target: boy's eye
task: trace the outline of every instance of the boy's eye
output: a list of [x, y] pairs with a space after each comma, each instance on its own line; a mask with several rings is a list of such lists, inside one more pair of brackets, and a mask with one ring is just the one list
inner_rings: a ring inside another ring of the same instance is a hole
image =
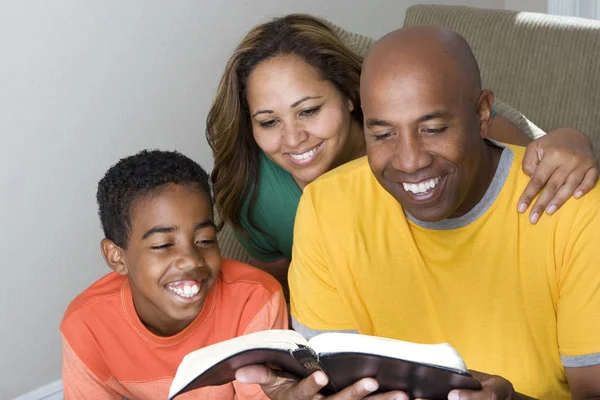
[[202, 245], [209, 246], [217, 243], [216, 239], [200, 239], [202, 240], [197, 240], [196, 243]]
[[263, 128], [269, 128], [275, 126], [277, 122], [278, 121], [273, 119], [271, 120], [263, 121], [259, 123], [259, 126]]
[[316, 114], [316, 112], [320, 110], [321, 106], [317, 106], [301, 111], [299, 114], [304, 117], [309, 117], [315, 114]]
[[170, 243], [165, 244], [152, 246], [151, 245], [151, 249], [155, 250], [159, 250], [168, 248], [173, 245]]

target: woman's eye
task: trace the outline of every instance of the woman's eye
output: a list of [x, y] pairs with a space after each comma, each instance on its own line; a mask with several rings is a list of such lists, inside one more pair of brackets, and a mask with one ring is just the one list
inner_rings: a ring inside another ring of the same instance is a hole
[[152, 246], [150, 247], [154, 250], [157, 250], [166, 249], [173, 245], [169, 243], [167, 244], [165, 244]]
[[268, 120], [259, 123], [259, 126], [263, 128], [269, 128], [275, 126], [277, 122], [277, 120]]
[[438, 134], [443, 132], [449, 127], [445, 126], [447, 127], [437, 128], [425, 128], [424, 127], [423, 132], [430, 134]]
[[309, 117], [317, 113], [321, 107], [319, 106], [304, 110], [300, 112], [300, 116], [307, 117]]
[[384, 132], [386, 133], [377, 134], [375, 135], [375, 139], [376, 141], [383, 140], [390, 138], [392, 136], [392, 132]]

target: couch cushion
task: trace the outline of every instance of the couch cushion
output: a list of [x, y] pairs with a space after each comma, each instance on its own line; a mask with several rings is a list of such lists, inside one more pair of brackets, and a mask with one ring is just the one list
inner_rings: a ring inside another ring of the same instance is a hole
[[600, 21], [504, 10], [488, 10], [462, 6], [416, 5], [407, 9], [405, 26], [418, 25], [430, 25], [443, 26], [459, 32], [470, 44], [480, 65], [484, 86], [492, 89], [497, 96], [520, 111], [546, 131], [566, 126], [576, 128], [586, 133], [592, 141], [598, 157], [600, 157]]

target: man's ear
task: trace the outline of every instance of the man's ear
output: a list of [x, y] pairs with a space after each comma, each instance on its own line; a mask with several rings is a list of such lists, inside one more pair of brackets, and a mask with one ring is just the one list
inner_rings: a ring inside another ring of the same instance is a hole
[[123, 256], [123, 249], [115, 244], [112, 240], [105, 238], [101, 242], [101, 251], [107, 265], [115, 272], [120, 275], [127, 275], [128, 273], [127, 267], [124, 261]]
[[481, 92], [477, 105], [477, 110], [479, 121], [480, 135], [482, 139], [488, 137], [490, 133], [491, 129], [492, 118], [492, 112], [494, 100], [494, 95], [492, 91], [486, 89]]

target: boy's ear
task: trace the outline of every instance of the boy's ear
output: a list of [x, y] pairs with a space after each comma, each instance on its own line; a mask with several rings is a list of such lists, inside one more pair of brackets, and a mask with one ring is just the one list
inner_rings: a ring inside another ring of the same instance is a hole
[[108, 266], [115, 272], [120, 275], [127, 275], [128, 271], [125, 263], [123, 257], [123, 249], [118, 246], [110, 239], [104, 238], [101, 242], [101, 251], [104, 258]]

